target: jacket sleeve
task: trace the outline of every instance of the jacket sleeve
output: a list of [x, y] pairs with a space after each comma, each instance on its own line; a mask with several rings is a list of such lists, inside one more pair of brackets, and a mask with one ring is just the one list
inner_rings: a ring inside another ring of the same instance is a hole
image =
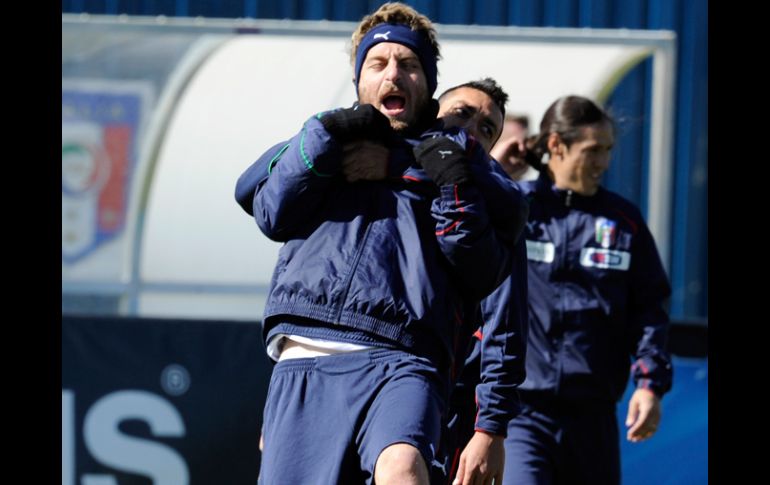
[[284, 242], [304, 232], [329, 194], [333, 192], [331, 188], [342, 180], [338, 175], [341, 167], [341, 147], [325, 129], [316, 116], [306, 122], [300, 132], [284, 144], [275, 145], [242, 175], [236, 187], [236, 197], [241, 194], [239, 201], [242, 206], [253, 189], [253, 214], [259, 227], [266, 236], [275, 241]]
[[246, 213], [252, 216], [254, 215], [254, 204], [257, 188], [268, 178], [273, 163], [278, 160], [283, 153], [290, 145], [288, 141], [284, 141], [275, 145], [268, 150], [256, 161], [250, 166], [246, 170], [238, 179], [236, 183], [235, 194], [236, 201]]
[[523, 231], [528, 213], [528, 203], [516, 185], [493, 169], [491, 159], [478, 146], [471, 147], [469, 155], [473, 176], [473, 182], [456, 185], [440, 186], [440, 196], [432, 203], [432, 214], [436, 222], [436, 236], [442, 252], [450, 262], [454, 273], [465, 294], [470, 297], [479, 300], [491, 293], [511, 272], [513, 246]]
[[637, 388], [645, 388], [651, 390], [661, 397], [671, 388], [673, 371], [670, 356], [666, 349], [669, 321], [668, 315], [665, 309], [666, 303], [671, 293], [669, 282], [661, 263], [653, 238], [643, 220], [632, 247], [631, 276], [631, 292], [629, 302], [630, 324], [630, 349], [634, 359], [632, 366], [632, 377]]
[[512, 271], [506, 280], [488, 297], [481, 302], [481, 315], [483, 319], [483, 325], [481, 333], [480, 368], [480, 381], [476, 388], [476, 400], [478, 408], [474, 429], [506, 437], [508, 422], [520, 412], [517, 388], [525, 379], [525, 363], [528, 327], [527, 296], [527, 265], [525, 240], [521, 239], [516, 243]]
[[474, 182], [481, 192], [487, 204], [487, 208], [491, 222], [496, 231], [506, 240], [517, 242], [524, 231], [529, 214], [529, 203], [519, 187], [504, 171], [498, 162], [491, 158], [481, 149], [479, 144], [474, 149], [477, 162], [471, 165], [474, 175]]

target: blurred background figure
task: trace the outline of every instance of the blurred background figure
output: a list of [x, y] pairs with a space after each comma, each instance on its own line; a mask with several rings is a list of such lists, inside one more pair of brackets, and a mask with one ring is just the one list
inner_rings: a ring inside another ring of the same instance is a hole
[[[502, 133], [490, 152], [491, 156], [497, 160], [508, 175], [514, 180], [521, 180], [528, 177], [529, 167], [524, 161], [521, 155], [524, 147], [524, 142], [529, 133], [529, 117], [524, 114], [506, 114], [503, 127]], [[531, 174], [536, 176], [536, 171], [532, 170]]]

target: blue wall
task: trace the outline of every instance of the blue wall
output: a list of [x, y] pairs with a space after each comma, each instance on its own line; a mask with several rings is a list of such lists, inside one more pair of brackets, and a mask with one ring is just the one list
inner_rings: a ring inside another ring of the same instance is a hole
[[[707, 319], [708, 244], [707, 240], [708, 192], [708, 1], [703, 0], [418, 0], [406, 2], [440, 24], [459, 24], [654, 29], [674, 30], [678, 35], [677, 80], [675, 115], [675, 171], [672, 228], [671, 279], [674, 292], [671, 301], [671, 313], [674, 318]], [[383, 1], [340, 0], [62, 0], [62, 12], [75, 13], [220, 17], [286, 18], [308, 20], [356, 21], [379, 6]], [[646, 192], [648, 156], [647, 150], [649, 107], [643, 100], [649, 99], [651, 80], [651, 63], [647, 61], [636, 68], [620, 83], [608, 102], [609, 107], [620, 123], [621, 131], [612, 166], [606, 177], [606, 186], [636, 202], [646, 214], [646, 202], [642, 196]]]

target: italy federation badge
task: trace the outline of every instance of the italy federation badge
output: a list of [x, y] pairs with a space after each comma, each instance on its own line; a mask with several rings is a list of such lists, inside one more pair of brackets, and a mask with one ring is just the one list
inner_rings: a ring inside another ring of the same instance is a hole
[[595, 240], [604, 248], [608, 248], [612, 246], [615, 241], [616, 235], [616, 222], [600, 216], [596, 221], [595, 226]]
[[128, 200], [136, 169], [138, 157], [139, 135], [143, 121], [148, 114], [152, 97], [151, 87], [145, 81], [125, 81], [62, 79], [62, 262], [71, 265], [79, 262], [107, 243], [120, 237], [126, 225]]

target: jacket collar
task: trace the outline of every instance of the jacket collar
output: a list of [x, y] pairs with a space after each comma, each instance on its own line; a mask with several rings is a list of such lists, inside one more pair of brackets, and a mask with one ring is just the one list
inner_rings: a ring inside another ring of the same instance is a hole
[[570, 208], [584, 208], [595, 207], [599, 202], [603, 196], [605, 189], [600, 186], [596, 194], [589, 196], [582, 195], [571, 191], [573, 190], [557, 188], [544, 168], [540, 173], [536, 183], [536, 192], [540, 195], [551, 201], [556, 203], [560, 206]]

